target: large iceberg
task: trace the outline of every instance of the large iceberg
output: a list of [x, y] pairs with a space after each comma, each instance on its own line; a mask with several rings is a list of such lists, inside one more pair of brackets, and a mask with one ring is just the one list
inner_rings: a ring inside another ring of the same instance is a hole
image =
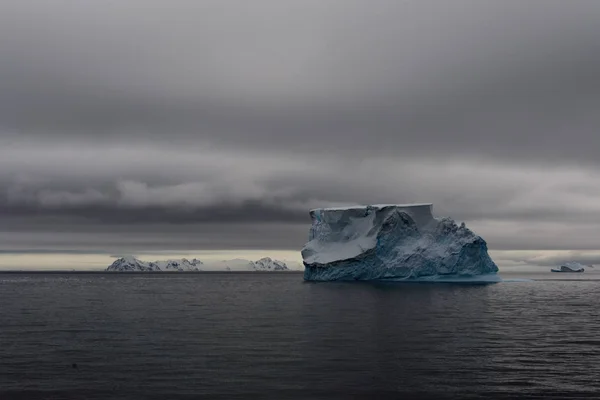
[[310, 211], [312, 222], [308, 242], [301, 251], [305, 268], [304, 279], [310, 281], [367, 280], [414, 280], [479, 281], [488, 282], [501, 280], [497, 274], [498, 268], [489, 256], [485, 240], [468, 229], [464, 224], [458, 225], [450, 218], [434, 218], [432, 214], [432, 204], [412, 204], [408, 205], [376, 205], [341, 208], [314, 209]]

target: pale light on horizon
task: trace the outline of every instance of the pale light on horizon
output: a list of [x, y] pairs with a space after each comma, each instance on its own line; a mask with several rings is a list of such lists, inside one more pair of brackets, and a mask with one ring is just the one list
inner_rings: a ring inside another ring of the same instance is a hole
[[207, 262], [236, 259], [244, 259], [255, 261], [264, 257], [269, 257], [286, 262], [302, 262], [300, 253], [296, 251], [272, 250], [217, 250], [205, 251], [180, 251], [148, 252], [121, 254], [90, 254], [82, 253], [78, 254], [66, 253], [42, 253], [0, 254], [0, 270], [102, 270], [108, 267], [118, 256], [133, 255], [143, 261], [150, 261], [186, 258], [190, 259], [196, 258]]
[[[117, 257], [132, 255], [144, 261], [150, 261], [185, 258], [191, 259], [196, 258], [204, 262], [213, 262], [225, 260], [242, 259], [255, 261], [264, 257], [268, 257], [289, 263], [303, 263], [300, 251], [284, 250], [180, 250], [178, 251], [163, 251], [107, 254], [89, 253], [8, 253], [0, 254], [0, 270], [102, 270], [109, 266]], [[600, 251], [577, 252], [561, 250], [552, 251], [548, 250], [490, 250], [490, 255], [501, 271], [509, 272], [518, 271], [538, 271], [542, 268], [548, 268], [565, 261], [572, 260], [578, 261], [586, 265], [595, 264], [592, 260], [600, 258]]]

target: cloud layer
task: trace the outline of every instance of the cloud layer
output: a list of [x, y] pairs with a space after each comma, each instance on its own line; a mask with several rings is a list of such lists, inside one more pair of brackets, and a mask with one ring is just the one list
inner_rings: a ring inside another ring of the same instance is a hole
[[[358, 161], [335, 156], [325, 157], [272, 153], [237, 153], [224, 150], [192, 151], [163, 148], [159, 149], [114, 148], [97, 146], [75, 151], [47, 144], [41, 148], [1, 146], [0, 155], [0, 183], [5, 190], [0, 205], [2, 219], [11, 231], [32, 232], [90, 230], [88, 241], [92, 245], [94, 234], [106, 241], [101, 232], [111, 232], [110, 246], [146, 238], [150, 247], [179, 241], [184, 248], [204, 247], [229, 248], [270, 246], [274, 248], [298, 249], [304, 242], [309, 209], [322, 206], [352, 204], [432, 201], [436, 215], [448, 215], [466, 222], [486, 238], [493, 249], [597, 249], [596, 228], [600, 220], [600, 204], [597, 200], [600, 183], [600, 172], [591, 168], [556, 166], [512, 165], [480, 160], [375, 158]], [[245, 224], [256, 227], [259, 232], [270, 231], [260, 240], [246, 227], [242, 236], [240, 226]]]
[[190, 1], [127, 0], [102, 2], [6, 0], [0, 7], [0, 249], [48, 248], [101, 249], [111, 252], [158, 248], [256, 248], [299, 249], [306, 237], [308, 208], [341, 204], [433, 201], [435, 213], [463, 220], [486, 238], [492, 248], [502, 250], [598, 250], [595, 234], [600, 218], [599, 134], [600, 81], [600, 3], [585, 1], [421, 2], [332, 0], [320, 1]]

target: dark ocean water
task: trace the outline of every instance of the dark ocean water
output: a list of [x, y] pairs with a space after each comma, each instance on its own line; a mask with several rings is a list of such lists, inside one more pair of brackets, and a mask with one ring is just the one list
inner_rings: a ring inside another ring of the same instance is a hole
[[340, 283], [304, 283], [300, 274], [89, 275], [83, 274], [1, 274], [0, 283], [0, 399], [192, 399], [196, 398], [347, 399], [428, 398], [600, 398], [600, 280], [542, 280], [572, 278], [547, 274], [533, 282], [513, 282], [488, 285]]

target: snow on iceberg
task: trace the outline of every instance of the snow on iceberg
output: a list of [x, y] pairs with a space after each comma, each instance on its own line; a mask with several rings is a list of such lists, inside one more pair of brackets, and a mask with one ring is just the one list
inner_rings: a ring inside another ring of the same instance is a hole
[[434, 218], [432, 214], [432, 204], [412, 204], [408, 205], [376, 205], [341, 208], [314, 209], [310, 211], [312, 222], [308, 242], [301, 251], [305, 268], [304, 279], [310, 281], [365, 280], [436, 280], [453, 281], [464, 280], [473, 281], [479, 279], [486, 282], [501, 281], [497, 267], [488, 254], [486, 241], [468, 229], [463, 223], [459, 226], [450, 218]]
[[551, 271], [554, 272], [584, 272], [585, 270], [584, 265], [581, 264], [577, 262], [568, 262], [562, 265], [558, 269], [552, 268]]

